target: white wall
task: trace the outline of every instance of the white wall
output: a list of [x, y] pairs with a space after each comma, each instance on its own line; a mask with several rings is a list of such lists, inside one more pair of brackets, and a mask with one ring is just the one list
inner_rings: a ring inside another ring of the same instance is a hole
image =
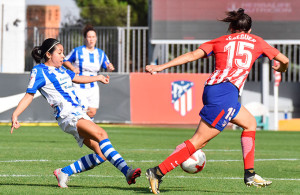
[[[25, 4], [25, 0], [1, 0], [0, 7], [0, 72], [9, 73], [20, 73], [24, 72], [25, 62], [25, 35], [26, 17], [25, 13], [26, 11]], [[16, 23], [16, 20], [20, 21]]]

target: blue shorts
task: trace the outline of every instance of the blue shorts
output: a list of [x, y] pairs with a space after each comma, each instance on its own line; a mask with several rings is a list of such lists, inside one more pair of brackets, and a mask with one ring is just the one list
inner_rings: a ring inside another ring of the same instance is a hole
[[219, 83], [221, 84], [211, 85], [206, 85], [204, 89], [203, 98], [202, 96], [204, 107], [201, 109], [200, 114], [201, 118], [208, 123], [220, 131], [221, 131], [227, 126], [228, 122], [235, 118], [241, 107], [241, 105], [238, 101], [239, 93], [238, 88], [230, 82]]

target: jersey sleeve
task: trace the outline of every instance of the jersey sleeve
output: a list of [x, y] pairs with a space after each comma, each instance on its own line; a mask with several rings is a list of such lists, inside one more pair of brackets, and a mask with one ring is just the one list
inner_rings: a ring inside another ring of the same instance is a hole
[[204, 43], [199, 46], [199, 49], [201, 49], [208, 55], [206, 56], [210, 56], [213, 52], [213, 50], [214, 40], [210, 41]]
[[74, 72], [70, 70], [65, 68], [66, 67], [60, 67], [63, 68], [66, 72], [71, 78], [71, 80], [73, 80], [75, 76], [75, 73]]
[[72, 63], [76, 61], [76, 48], [74, 49], [65, 57], [64, 62], [67, 61], [71, 62]]
[[279, 50], [278, 50], [267, 43], [266, 41], [262, 40], [261, 39], [261, 43], [263, 54], [269, 58], [271, 60], [280, 53]]
[[99, 62], [101, 67], [105, 69], [107, 69], [107, 65], [111, 63], [109, 59], [103, 50], [99, 49], [98, 48], [99, 56]]
[[37, 90], [44, 86], [46, 82], [41, 69], [35, 68], [33, 68], [31, 72], [30, 79], [26, 92], [27, 93], [31, 93], [35, 94]]

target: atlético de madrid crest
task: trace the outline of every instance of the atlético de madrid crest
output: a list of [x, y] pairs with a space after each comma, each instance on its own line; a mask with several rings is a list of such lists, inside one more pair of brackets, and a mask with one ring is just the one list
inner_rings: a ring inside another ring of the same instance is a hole
[[193, 82], [181, 80], [182, 81], [175, 81], [171, 83], [172, 85], [172, 102], [175, 110], [180, 113], [181, 116], [185, 116], [187, 113], [188, 112], [192, 110], [192, 96], [194, 83]]

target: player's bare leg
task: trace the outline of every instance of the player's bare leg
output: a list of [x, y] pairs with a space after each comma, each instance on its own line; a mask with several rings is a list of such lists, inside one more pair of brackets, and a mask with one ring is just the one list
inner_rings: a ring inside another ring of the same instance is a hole
[[201, 119], [200, 123], [199, 123], [198, 127], [193, 136], [190, 140], [190, 141], [194, 146], [196, 150], [203, 148], [211, 139], [218, 135], [221, 131], [220, 131], [213, 127], [205, 121]]
[[247, 186], [251, 186], [264, 187], [269, 185], [273, 183], [270, 181], [265, 180], [257, 174], [255, 173], [254, 168], [254, 159], [255, 145], [256, 121], [253, 115], [243, 106], [241, 106], [241, 108], [238, 114], [237, 115], [231, 122], [243, 128], [244, 129], [241, 136], [241, 142], [243, 154], [244, 166], [244, 181]]

